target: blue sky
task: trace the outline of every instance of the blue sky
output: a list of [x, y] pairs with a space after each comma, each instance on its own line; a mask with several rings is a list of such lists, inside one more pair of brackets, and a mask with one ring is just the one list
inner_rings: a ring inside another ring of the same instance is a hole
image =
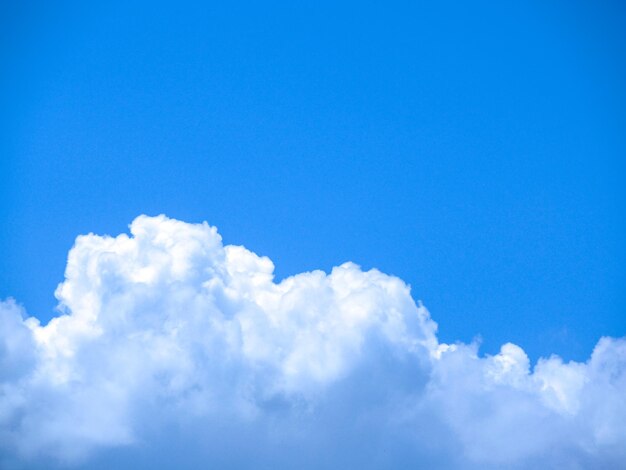
[[274, 259], [279, 278], [314, 268], [327, 269], [347, 260], [395, 274], [411, 284], [442, 325], [440, 334], [450, 342], [480, 335], [488, 352], [509, 339], [523, 345], [533, 357], [554, 352], [573, 359], [585, 358], [599, 336], [624, 334], [624, 156], [626, 152], [625, 39], [618, 2], [531, 2], [509, 6], [478, 2], [470, 6], [452, 2], [373, 4], [259, 5], [149, 2], [109, 2], [101, 7], [63, 1], [54, 6], [30, 2], [4, 6], [2, 125], [3, 178], [1, 296], [14, 296], [44, 321], [53, 315], [55, 286], [63, 279], [65, 258], [77, 233], [120, 233], [138, 213], [159, 214], [217, 225], [230, 242], [243, 244]]
[[412, 286], [412, 298], [422, 300], [439, 326], [438, 340], [448, 343], [482, 338], [481, 353], [496, 354], [509, 341], [523, 347], [532, 362], [555, 353], [567, 360], [586, 361], [601, 336], [621, 337], [625, 334], [626, 136], [626, 53], [625, 10], [619, 2], [533, 1], [505, 5], [492, 2], [315, 2], [310, 4], [222, 2], [107, 2], [103, 4], [28, 1], [1, 5], [0, 143], [2, 180], [0, 188], [0, 298], [13, 297], [44, 324], [56, 314], [54, 290], [63, 279], [68, 253], [78, 234], [128, 234], [128, 226], [139, 214], [166, 216], [194, 223], [205, 221], [218, 228], [226, 244], [239, 244], [274, 261], [276, 280], [320, 268], [326, 272], [348, 260], [396, 276]]

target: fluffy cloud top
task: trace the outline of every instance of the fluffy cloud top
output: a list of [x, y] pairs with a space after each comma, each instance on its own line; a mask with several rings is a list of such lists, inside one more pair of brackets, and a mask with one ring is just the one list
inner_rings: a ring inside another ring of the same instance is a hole
[[626, 339], [601, 338], [587, 363], [565, 362], [554, 355], [532, 366], [522, 348], [506, 343], [498, 355], [481, 357], [476, 344], [440, 344], [428, 310], [412, 301], [409, 287], [397, 278], [347, 262], [327, 274], [318, 270], [274, 282], [272, 261], [239, 246], [224, 246], [215, 228], [158, 217], [139, 216], [131, 225], [131, 236], [79, 236], [69, 255], [65, 278], [56, 291], [61, 315], [42, 326], [11, 300], [0, 303], [0, 467], [21, 468], [73, 465], [93, 468], [151, 466], [173, 467], [370, 467], [529, 468], [534, 467], [615, 468], [626, 463]]

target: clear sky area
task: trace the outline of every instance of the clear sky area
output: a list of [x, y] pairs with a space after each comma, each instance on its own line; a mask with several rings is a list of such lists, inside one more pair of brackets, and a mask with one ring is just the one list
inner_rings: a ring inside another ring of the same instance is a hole
[[347, 261], [400, 278], [410, 286], [413, 300], [421, 300], [437, 323], [439, 342], [480, 342], [480, 354], [494, 355], [509, 341], [523, 348], [532, 362], [555, 353], [565, 360], [586, 361], [600, 337], [626, 335], [626, 9], [619, 1], [433, 2], [198, 2], [184, 1], [4, 2], [0, 5], [0, 299], [13, 298], [44, 325], [58, 314], [55, 290], [64, 279], [68, 253], [79, 234], [116, 235], [129, 232], [129, 223], [142, 214], [216, 226], [226, 244], [241, 245], [275, 263], [275, 281], [318, 269], [327, 272]]
[[296, 7], [285, 4], [117, 2], [102, 4], [24, 2], [3, 6], [1, 139], [2, 167], [0, 296], [13, 296], [44, 322], [55, 314], [54, 288], [62, 281], [67, 253], [78, 233], [119, 234], [138, 214], [161, 215], [218, 226], [227, 243], [241, 244], [275, 261], [277, 278], [351, 261], [396, 275], [411, 284], [414, 298], [423, 300], [438, 322], [443, 339], [468, 341], [479, 334], [486, 351], [494, 351], [506, 340], [521, 344], [534, 357], [556, 353], [571, 359], [584, 359], [600, 336], [625, 334], [625, 271], [626, 41], [619, 2], [529, 2], [506, 6], [483, 2], [465, 5], [453, 2], [373, 4], [319, 3]]

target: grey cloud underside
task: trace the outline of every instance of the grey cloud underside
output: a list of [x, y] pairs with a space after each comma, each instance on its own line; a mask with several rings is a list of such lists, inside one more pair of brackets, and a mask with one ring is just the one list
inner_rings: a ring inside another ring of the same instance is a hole
[[428, 310], [413, 301], [408, 286], [397, 278], [347, 262], [326, 274], [318, 270], [273, 282], [273, 262], [238, 246], [224, 246], [215, 228], [158, 217], [139, 216], [131, 225], [131, 236], [103, 237], [92, 234], [78, 237], [69, 255], [65, 279], [56, 292], [62, 314], [43, 327], [11, 300], [0, 303], [0, 466], [11, 468], [43, 468], [52, 465], [103, 468], [145, 467], [326, 468], [368, 467], [533, 468], [539, 465], [556, 468], [619, 468], [626, 460], [626, 340], [602, 337], [587, 363], [565, 362], [555, 356], [540, 360], [532, 368], [522, 348], [507, 343], [496, 356], [480, 357], [476, 344], [439, 344]]

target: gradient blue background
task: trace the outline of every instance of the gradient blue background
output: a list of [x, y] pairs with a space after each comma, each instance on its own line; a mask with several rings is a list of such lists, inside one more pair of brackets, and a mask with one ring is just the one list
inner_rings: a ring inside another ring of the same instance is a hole
[[54, 288], [63, 278], [66, 255], [76, 235], [91, 232], [117, 235], [137, 214], [165, 214], [182, 220], [217, 225], [227, 243], [241, 244], [274, 260], [278, 278], [316, 268], [326, 269], [347, 260], [400, 276], [429, 307], [444, 341], [469, 340], [480, 334], [485, 352], [495, 352], [503, 342], [512, 341], [524, 347], [533, 359], [556, 352], [568, 359], [584, 359], [600, 336], [626, 334], [625, 289], [626, 15], [619, 2], [600, 1], [452, 2], [312, 2], [307, 4], [220, 2], [37, 2], [2, 2], [0, 8], [0, 136], [1, 170], [0, 297], [14, 296], [44, 322], [54, 315]]

